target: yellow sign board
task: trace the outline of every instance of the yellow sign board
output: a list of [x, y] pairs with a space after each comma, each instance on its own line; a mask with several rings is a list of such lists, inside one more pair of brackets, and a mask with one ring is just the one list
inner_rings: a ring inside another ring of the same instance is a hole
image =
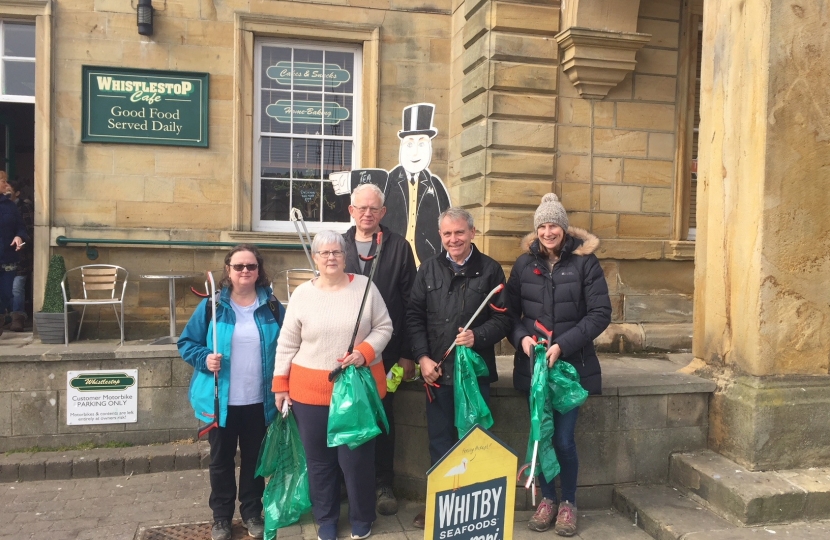
[[512, 540], [513, 532], [517, 466], [518, 458], [514, 452], [482, 427], [476, 425], [438, 462], [428, 472], [426, 519], [424, 540]]

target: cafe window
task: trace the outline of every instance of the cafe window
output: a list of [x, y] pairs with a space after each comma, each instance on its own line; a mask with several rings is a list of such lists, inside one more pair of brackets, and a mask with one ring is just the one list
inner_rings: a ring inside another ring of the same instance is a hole
[[25, 102], [33, 103], [35, 94], [35, 56], [36, 42], [35, 25], [8, 21], [0, 21], [0, 45], [2, 45], [2, 55], [0, 59], [0, 101]]
[[255, 101], [253, 229], [263, 231], [294, 231], [289, 219], [291, 208], [299, 208], [310, 231], [328, 228], [345, 229], [349, 221], [349, 195], [335, 195], [329, 173], [356, 168], [359, 142], [361, 48], [357, 46], [319, 44], [290, 41], [261, 40], [257, 44], [255, 58]]

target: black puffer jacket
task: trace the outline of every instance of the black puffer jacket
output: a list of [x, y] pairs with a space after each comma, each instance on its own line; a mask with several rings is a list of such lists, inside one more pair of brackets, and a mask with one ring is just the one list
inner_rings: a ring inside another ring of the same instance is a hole
[[[385, 303], [393, 324], [393, 335], [382, 354], [386, 372], [401, 358], [411, 358], [411, 354], [406, 325], [406, 307], [409, 300], [410, 290], [416, 274], [416, 268], [412, 249], [406, 240], [381, 224], [383, 248], [373, 280]], [[343, 235], [346, 245], [346, 272], [362, 274], [368, 277], [371, 270], [371, 263], [365, 264], [362, 272], [355, 243], [355, 229], [354, 225]], [[373, 235], [373, 242], [368, 256], [373, 256], [376, 251], [376, 235]]]
[[[438, 363], [457, 337], [459, 327], [463, 328], [493, 288], [504, 283], [505, 276], [501, 266], [493, 259], [480, 253], [473, 244], [473, 252], [463, 269], [456, 274], [444, 251], [422, 263], [419, 269], [411, 291], [407, 315], [408, 328], [412, 346], [413, 359], [419, 361], [422, 356], [427, 356]], [[474, 350], [480, 354], [487, 364], [489, 371], [488, 377], [480, 378], [481, 382], [494, 382], [499, 379], [496, 367], [494, 346], [510, 332], [512, 322], [506, 310], [504, 289], [489, 301], [495, 308], [488, 307], [484, 308], [469, 327], [474, 332]], [[442, 376], [438, 379], [439, 384], [453, 384], [455, 350], [442, 365]]]
[[586, 231], [572, 227], [567, 232], [560, 259], [549, 272], [548, 260], [539, 254], [539, 242], [534, 232], [526, 236], [522, 244], [526, 252], [518, 258], [511, 271], [507, 287], [513, 327], [510, 339], [517, 351], [514, 357], [514, 387], [521, 391], [529, 391], [532, 369], [531, 360], [522, 352], [521, 341], [526, 336], [542, 336], [534, 326], [537, 319], [545, 328], [553, 330], [553, 342], [559, 345], [562, 351], [561, 358], [575, 366], [580, 375], [582, 386], [591, 394], [601, 394], [601, 368], [592, 342], [611, 322], [611, 307], [606, 280], [597, 258], [593, 253], [599, 245], [599, 240]]

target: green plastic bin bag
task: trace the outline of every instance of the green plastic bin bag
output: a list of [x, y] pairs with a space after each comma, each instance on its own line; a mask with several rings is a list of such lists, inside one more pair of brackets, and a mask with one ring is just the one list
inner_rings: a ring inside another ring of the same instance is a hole
[[327, 431], [327, 447], [335, 447], [345, 444], [352, 450], [367, 442], [381, 433], [380, 424], [389, 433], [388, 421], [378, 392], [376, 383], [369, 368], [361, 367], [347, 366], [335, 381], [329, 411]]
[[588, 396], [588, 391], [583, 388], [580, 383], [580, 377], [575, 367], [571, 364], [563, 360], [557, 360], [554, 365], [548, 372], [548, 381], [551, 392], [552, 407], [561, 414], [565, 414], [573, 409], [582, 405], [586, 400]]
[[542, 344], [537, 344], [534, 349], [534, 366], [531, 381], [529, 398], [530, 402], [530, 432], [525, 463], [531, 464], [533, 457], [533, 451], [534, 443], [538, 442], [536, 471], [541, 471], [549, 482], [560, 473], [560, 467], [553, 446], [553, 437], [554, 431], [552, 397], [553, 390], [548, 382], [549, 374], [546, 356], [546, 346]]
[[285, 419], [279, 414], [269, 427], [261, 448], [257, 464], [256, 475], [268, 478], [263, 497], [265, 538], [271, 539], [275, 538], [277, 530], [297, 522], [303, 514], [311, 509], [306, 458], [293, 413], [289, 412]]
[[489, 375], [489, 369], [481, 356], [470, 348], [463, 346], [457, 346], [455, 350], [454, 380], [455, 424], [460, 439], [475, 425], [479, 424], [487, 430], [494, 424], [491, 412], [481, 393], [477, 378]]

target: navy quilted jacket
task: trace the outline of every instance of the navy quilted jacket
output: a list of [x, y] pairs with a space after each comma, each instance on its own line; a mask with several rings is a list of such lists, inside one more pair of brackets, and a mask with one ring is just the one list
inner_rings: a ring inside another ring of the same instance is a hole
[[512, 268], [507, 285], [513, 328], [510, 339], [517, 351], [514, 357], [514, 387], [521, 391], [529, 391], [532, 369], [531, 360], [522, 352], [521, 341], [526, 336], [541, 336], [533, 324], [538, 320], [545, 328], [553, 330], [553, 342], [559, 345], [562, 351], [561, 358], [575, 366], [580, 375], [582, 386], [591, 394], [601, 394], [601, 368], [592, 342], [611, 322], [611, 307], [606, 280], [597, 258], [593, 253], [599, 245], [599, 240], [586, 231], [571, 226], [567, 232], [560, 259], [550, 271], [546, 259], [539, 252], [539, 243], [534, 232], [522, 240], [526, 252], [518, 258]]

